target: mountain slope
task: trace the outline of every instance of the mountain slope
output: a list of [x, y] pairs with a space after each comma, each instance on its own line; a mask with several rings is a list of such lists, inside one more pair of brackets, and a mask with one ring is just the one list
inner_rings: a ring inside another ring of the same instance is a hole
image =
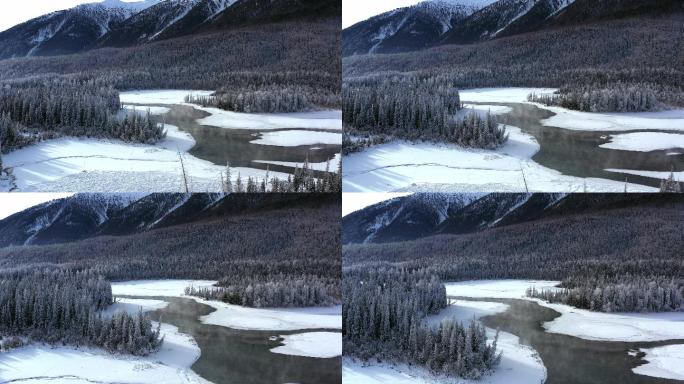
[[[342, 244], [359, 243], [383, 243], [412, 240], [440, 234], [461, 234], [477, 232], [490, 228], [506, 226], [561, 215], [570, 215], [586, 212], [592, 212], [626, 206], [637, 206], [643, 203], [658, 203], [659, 199], [650, 195], [632, 194], [548, 194], [544, 193], [528, 194], [429, 194], [421, 193], [381, 202], [344, 217], [342, 224]], [[667, 196], [660, 199], [669, 201]]]
[[475, 3], [464, 1], [424, 1], [413, 6], [396, 9], [376, 16], [347, 28], [343, 32], [343, 56], [371, 53], [387, 53], [409, 51], [420, 49], [430, 46], [439, 40], [441, 36], [491, 1]]
[[213, 17], [211, 21], [197, 30], [204, 31], [212, 31], [243, 26], [288, 21], [308, 21], [329, 18], [339, 18], [341, 14], [342, 4], [341, 0], [238, 0], [222, 12]]
[[92, 48], [100, 38], [123, 23], [128, 18], [140, 11], [154, 4], [160, 0], [149, 0], [133, 3], [128, 3], [117, 0], [108, 0], [101, 3], [84, 4], [73, 8], [54, 12], [25, 22], [0, 33], [0, 59], [13, 57], [53, 55], [74, 53]]

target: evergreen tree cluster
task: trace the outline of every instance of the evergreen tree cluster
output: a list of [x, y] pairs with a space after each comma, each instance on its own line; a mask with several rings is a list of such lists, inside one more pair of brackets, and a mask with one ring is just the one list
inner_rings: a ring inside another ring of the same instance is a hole
[[237, 305], [252, 307], [298, 307], [327, 306], [339, 303], [339, 282], [313, 275], [288, 275], [280, 274], [261, 277], [257, 279], [251, 276], [240, 278], [236, 276], [230, 279], [224, 278], [217, 283], [217, 287], [209, 288], [203, 288], [187, 287], [185, 291], [187, 295], [197, 296], [210, 300], [217, 300]]
[[501, 358], [496, 352], [496, 340], [488, 346], [484, 326], [474, 321], [467, 327], [452, 319], [445, 319], [436, 329], [426, 325], [422, 319], [429, 314], [436, 314], [447, 305], [445, 288], [437, 276], [424, 269], [416, 270], [380, 266], [374, 269], [349, 267], [343, 271], [343, 335], [345, 355], [352, 355], [363, 359], [376, 358], [419, 364], [438, 374], [446, 373], [466, 378], [477, 379], [493, 369]]
[[18, 269], [3, 271], [0, 275], [0, 334], [25, 336], [32, 339], [52, 343], [63, 343], [101, 347], [113, 352], [146, 355], [156, 350], [161, 343], [158, 330], [153, 330], [150, 320], [141, 313], [134, 317], [123, 311], [110, 317], [103, 316], [102, 311], [112, 303], [111, 285], [102, 276], [91, 270], [76, 271], [58, 268], [38, 268], [36, 269]]
[[528, 95], [528, 100], [541, 103], [548, 106], [559, 106], [568, 109], [589, 112], [631, 112], [652, 111], [660, 109], [660, 104], [657, 100], [655, 92], [648, 87], [620, 84], [615, 84], [610, 86], [602, 88], [594, 87], [565, 87], [553, 94], [543, 94], [539, 95], [533, 94]]
[[546, 290], [528, 289], [527, 296], [541, 298], [553, 303], [561, 303], [580, 308], [603, 312], [661, 312], [684, 311], [684, 280], [659, 276], [634, 276], [630, 275], [610, 276], [588, 276], [584, 275], [563, 279], [562, 289]]
[[489, 113], [483, 117], [473, 111], [461, 118], [457, 117], [461, 105], [458, 92], [453, 82], [444, 76], [419, 76], [390, 74], [366, 77], [345, 81], [343, 85], [343, 118], [348, 136], [346, 142], [351, 148], [343, 147], [346, 153], [357, 151], [366, 146], [378, 141], [373, 139], [356, 140], [351, 136], [386, 135], [412, 140], [434, 140], [452, 143], [467, 147], [484, 148], [496, 148], [506, 141], [505, 127], [500, 128], [494, 116]]
[[339, 96], [327, 94], [320, 94], [314, 89], [310, 87], [294, 85], [273, 85], [258, 87], [252, 84], [239, 88], [229, 88], [225, 87], [219, 90], [212, 96], [197, 96], [187, 95], [184, 102], [196, 104], [206, 107], [214, 107], [230, 111], [245, 113], [282, 113], [307, 111], [320, 107], [334, 107], [340, 105]]
[[234, 183], [232, 180], [232, 172], [229, 164], [227, 164], [225, 173], [221, 175], [223, 187], [223, 191], [227, 193], [297, 193], [301, 192], [316, 193], [337, 193], [341, 191], [342, 185], [342, 161], [339, 162], [337, 172], [330, 171], [329, 159], [326, 165], [326, 170], [321, 174], [319, 171], [318, 174], [311, 168], [307, 159], [301, 168], [297, 165], [292, 175], [288, 175], [288, 179], [284, 180], [274, 176], [272, 178], [267, 171], [263, 179], [249, 176], [245, 181], [239, 173]]
[[61, 135], [114, 138], [129, 141], [153, 143], [164, 137], [163, 127], [154, 120], [149, 114], [145, 116], [138, 114], [121, 118], [119, 114], [120, 105], [118, 92], [101, 81], [90, 80], [84, 81], [73, 79], [55, 79], [49, 80], [29, 79], [20, 82], [12, 81], [0, 85], [0, 137], [3, 147], [7, 151], [35, 141]]

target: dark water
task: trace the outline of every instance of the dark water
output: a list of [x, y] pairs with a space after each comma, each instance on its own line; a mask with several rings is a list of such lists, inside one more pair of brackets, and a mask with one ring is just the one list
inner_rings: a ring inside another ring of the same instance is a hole
[[521, 344], [530, 346], [538, 352], [547, 370], [547, 384], [606, 384], [610, 383], [629, 384], [668, 384], [681, 383], [681, 381], [669, 380], [634, 374], [631, 369], [644, 363], [641, 352], [638, 356], [630, 356], [627, 351], [671, 344], [681, 344], [681, 341], [625, 343], [618, 342], [591, 341], [569, 336], [546, 332], [541, 325], [560, 316], [556, 311], [526, 300], [487, 299], [485, 300], [505, 303], [510, 306], [507, 311], [494, 315], [483, 317], [482, 322], [488, 327], [511, 333], [519, 337]]
[[591, 177], [625, 181], [625, 176], [630, 183], [654, 186], [659, 186], [660, 180], [639, 176], [603, 171], [608, 168], [668, 172], [672, 169], [679, 171], [684, 170], [684, 154], [676, 155], [666, 155], [668, 151], [636, 152], [602, 148], [598, 146], [609, 142], [608, 136], [612, 134], [623, 134], [638, 131], [602, 131], [598, 132], [569, 130], [555, 127], [544, 126], [539, 122], [554, 115], [554, 113], [529, 104], [485, 103], [471, 103], [473, 104], [504, 105], [512, 108], [512, 112], [498, 116], [501, 123], [518, 127], [535, 137], [542, 149], [533, 157], [534, 161], [549, 168], [557, 170], [564, 174], [579, 177]]
[[[341, 384], [341, 357], [324, 359], [294, 356], [273, 353], [269, 350], [283, 344], [270, 338], [274, 336], [324, 330], [284, 331], [253, 331], [235, 330], [221, 326], [202, 324], [198, 317], [214, 312], [213, 308], [190, 299], [180, 298], [159, 297], [155, 299], [166, 301], [170, 303], [167, 307], [150, 313], [152, 319], [177, 326], [180, 332], [193, 336], [202, 352], [197, 362], [192, 366], [192, 370], [204, 378], [216, 384], [266, 384], [291, 383], [314, 384]], [[334, 333], [340, 330], [326, 330]]]
[[[196, 121], [210, 115], [206, 112], [182, 105], [159, 105], [170, 109], [169, 113], [159, 116], [166, 123], [177, 126], [183, 131], [190, 133], [196, 141], [196, 145], [189, 152], [196, 157], [220, 165], [224, 165], [228, 162], [234, 167], [247, 167], [261, 169], [267, 169], [267, 164], [251, 162], [255, 160], [295, 162], [303, 163], [308, 158], [311, 163], [323, 162], [332, 158], [341, 151], [341, 145], [327, 145], [319, 144], [307, 146], [286, 147], [251, 144], [250, 141], [258, 139], [260, 132], [275, 132], [279, 130], [258, 131], [254, 130], [227, 129], [218, 127], [201, 125]], [[292, 173], [294, 168], [269, 164], [268, 169], [276, 171]], [[140, 106], [139, 110], [144, 110], [145, 106]], [[339, 131], [329, 131], [339, 133]], [[323, 129], [319, 131], [327, 131]]]

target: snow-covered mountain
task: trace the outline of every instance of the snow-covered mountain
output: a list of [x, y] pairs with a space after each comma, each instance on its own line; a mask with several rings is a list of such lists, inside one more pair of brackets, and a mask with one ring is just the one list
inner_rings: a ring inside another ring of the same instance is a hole
[[0, 221], [0, 247], [27, 245], [37, 245], [75, 241], [98, 235], [123, 235], [184, 222], [196, 219], [198, 214], [205, 212], [222, 199], [224, 195], [214, 194], [77, 194], [70, 197], [49, 202], [32, 207]]
[[490, 227], [511, 224], [539, 217], [546, 212], [555, 209], [567, 196], [563, 194], [441, 194], [419, 193], [382, 202], [351, 214], [343, 218], [342, 233], [343, 243], [365, 243], [370, 242], [379, 243], [410, 240], [438, 234], [452, 234], [467, 233]]
[[191, 34], [205, 24], [210, 22], [219, 14], [235, 3], [236, 0], [165, 0], [138, 13], [113, 29], [98, 42], [98, 46], [110, 46], [119, 47], [133, 45]]
[[440, 40], [442, 36], [478, 10], [492, 3], [495, 0], [432, 0], [421, 2], [413, 6], [401, 8], [375, 16], [369, 19], [351, 26], [343, 31], [343, 56], [371, 53], [385, 53], [409, 51], [425, 48]]
[[25, 22], [0, 33], [0, 58], [49, 55], [65, 54], [77, 52], [94, 47], [99, 39], [120, 25], [126, 20], [135, 14], [159, 2], [161, 0], [147, 0], [136, 2], [124, 2], [117, 0], [105, 0], [107, 1], [83, 4], [73, 8], [54, 12]]
[[461, 44], [484, 40], [536, 30], [560, 15], [564, 9], [576, 0], [500, 0], [474, 13], [468, 18], [444, 35], [439, 43], [454, 44]]

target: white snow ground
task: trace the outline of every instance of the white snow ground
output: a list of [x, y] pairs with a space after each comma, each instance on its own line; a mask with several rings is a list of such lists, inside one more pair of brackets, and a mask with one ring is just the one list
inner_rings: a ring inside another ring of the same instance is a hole
[[112, 283], [112, 295], [147, 296], [185, 297], [210, 306], [217, 310], [201, 318], [202, 323], [244, 330], [262, 330], [266, 331], [312, 329], [341, 329], [342, 323], [342, 311], [341, 306], [327, 307], [285, 308], [252, 308], [239, 306], [211, 300], [206, 300], [192, 296], [186, 296], [184, 292], [185, 288], [191, 286], [198, 288], [211, 287], [216, 281], [200, 280], [141, 280], [137, 281], [117, 282]]
[[[619, 173], [636, 175], [641, 176], [659, 179], [660, 180], [666, 179], [670, 176], [671, 172], [650, 171], [636, 170], [619, 169], [607, 168], [606, 171]], [[680, 171], [678, 172], [674, 172], [674, 179], [680, 181], [684, 181], [684, 171]]]
[[249, 142], [253, 144], [276, 146], [296, 146], [322, 144], [342, 145], [342, 135], [339, 133], [316, 131], [295, 130], [288, 130], [284, 131], [278, 131], [261, 133], [259, 138]]
[[684, 380], [684, 345], [678, 344], [652, 348], [639, 349], [647, 355], [643, 357], [648, 363], [632, 369], [633, 372], [637, 374], [675, 380]]
[[[460, 384], [482, 383], [487, 384], [517, 384], [540, 383], [544, 382], [546, 378], [546, 368], [535, 350], [527, 346], [521, 345], [517, 336], [504, 332], [500, 332], [497, 346], [503, 353], [501, 363], [493, 373], [478, 380], [469, 380], [435, 375], [424, 369], [400, 364], [396, 365], [371, 363], [366, 364], [346, 358], [343, 361], [343, 383], [348, 384], [378, 384], [382, 383], [415, 384], [441, 383]], [[445, 318], [456, 317], [457, 320], [464, 322], [505, 311], [509, 306], [501, 303], [460, 300], [455, 304], [450, 306], [436, 315], [429, 316], [424, 320], [428, 323], [435, 326]], [[494, 338], [496, 331], [488, 328], [487, 333], [490, 341]], [[500, 292], [507, 287], [500, 287], [495, 290]], [[513, 288], [513, 283], [507, 285]], [[523, 285], [519, 284], [516, 289]]]
[[269, 350], [274, 353], [319, 358], [331, 358], [342, 355], [342, 337], [341, 333], [331, 332], [309, 332], [297, 334], [280, 336], [284, 345]]
[[200, 318], [202, 323], [222, 326], [235, 329], [246, 330], [289, 330], [312, 329], [342, 329], [342, 313], [341, 306], [331, 307], [289, 308], [249, 308], [216, 301], [211, 301], [194, 298], [198, 302], [208, 305], [217, 310]]
[[657, 132], [637, 132], [610, 136], [610, 142], [599, 146], [602, 148], [629, 151], [635, 151], [644, 152], [660, 150], [665, 150], [677, 148], [684, 148], [684, 134], [680, 134]]
[[148, 111], [152, 115], [159, 115], [167, 113], [170, 111], [170, 108], [165, 107], [153, 106], [126, 105], [125, 105], [124, 104], [124, 109], [131, 111], [134, 111], [140, 114], [145, 115]]
[[528, 287], [535, 287], [539, 289], [552, 288], [559, 282], [547, 281], [519, 280], [484, 280], [447, 283], [445, 284], [448, 295], [462, 296], [477, 298], [515, 298], [531, 300], [556, 311], [562, 315], [557, 318], [543, 325], [548, 332], [568, 335], [589, 340], [634, 342], [661, 341], [681, 338], [684, 333], [684, 313], [680, 312], [654, 313], [605, 313], [588, 311], [561, 304], [551, 304], [542, 300], [525, 297], [525, 292]]
[[529, 94], [534, 93], [538, 95], [545, 94], [551, 94], [557, 91], [557, 89], [551, 88], [519, 88], [511, 87], [509, 88], [485, 88], [467, 89], [459, 90], [459, 95], [460, 99], [463, 103], [472, 102], [485, 103], [489, 102], [496, 103], [520, 103], [527, 102], [527, 98]]
[[546, 126], [561, 128], [572, 130], [591, 131], [619, 131], [642, 130], [665, 130], [680, 131], [684, 132], [684, 110], [673, 110], [657, 112], [617, 113], [597, 113], [574, 111], [558, 107], [549, 107], [538, 104], [534, 104], [557, 114], [547, 119], [542, 120], [542, 124]]
[[[296, 167], [303, 168], [304, 163], [293, 162], [258, 160], [253, 160], [253, 162], [258, 163], [270, 164], [286, 166], [291, 167]], [[334, 158], [330, 159], [328, 168], [330, 172], [337, 172], [338, 167], [341, 159], [341, 154], [336, 154]], [[327, 166], [328, 166], [328, 162], [321, 162], [317, 163], [309, 163], [309, 169], [321, 171], [325, 171]]]
[[125, 382], [130, 382], [131, 378], [135, 378], [135, 383], [141, 384], [154, 383], [179, 384], [202, 384], [210, 383], [189, 369], [200, 356], [200, 350], [192, 337], [178, 332], [177, 328], [167, 324], [162, 324], [161, 329], [164, 339], [160, 351], [146, 357], [111, 354], [103, 350], [94, 348], [54, 347], [46, 345], [32, 345], [19, 348], [6, 353], [0, 353], [0, 381], [5, 382], [40, 383], [75, 384]]
[[111, 283], [113, 296], [129, 296], [152, 297], [156, 296], [175, 297], [181, 297], [185, 296], [185, 287], [206, 288], [210, 288], [218, 281], [206, 280], [137, 280], [133, 281], [115, 282]]
[[174, 104], [185, 104], [185, 97], [191, 95], [196, 97], [201, 96], [211, 96], [215, 91], [201, 90], [134, 90], [136, 91], [120, 92], [120, 102], [124, 104], [165, 104], [169, 105]]
[[[427, 143], [413, 143], [398, 141], [374, 146], [363, 151], [345, 156], [343, 160], [343, 192], [431, 191], [436, 192], [479, 192], [485, 190], [507, 192], [563, 192], [583, 192], [585, 188], [589, 192], [624, 192], [625, 183], [611, 180], [595, 178], [582, 178], [564, 175], [557, 171], [542, 166], [530, 159], [540, 148], [533, 136], [521, 132], [520, 128], [508, 126], [509, 140], [504, 146], [496, 150], [466, 149], [455, 145]], [[658, 189], [635, 184], [628, 184], [627, 189], [631, 192], [654, 192]]]
[[144, 312], [157, 310], [158, 309], [162, 309], [168, 306], [168, 302], [159, 300], [149, 299], [116, 298], [115, 303], [108, 307], [103, 313], [103, 315], [108, 316], [124, 311], [130, 314], [136, 314], [141, 310]]
[[196, 109], [210, 113], [210, 116], [197, 120], [198, 124], [229, 129], [242, 129], [265, 130], [289, 128], [298, 129], [321, 129], [342, 130], [342, 125], [341, 112], [337, 111], [326, 111], [306, 112], [287, 114], [252, 114], [232, 112], [210, 107], [202, 107], [188, 103]]
[[[18, 189], [22, 191], [117, 192], [178, 192], [183, 190], [182, 170], [178, 152], [182, 153], [190, 190], [196, 192], [221, 191], [221, 173], [225, 171], [225, 167], [195, 157], [187, 153], [196, 143], [190, 134], [180, 131], [175, 126], [166, 124], [167, 137], [156, 145], [133, 144], [115, 140], [103, 140], [83, 138], [62, 138], [39, 143], [11, 152], [3, 157], [4, 167], [12, 169]], [[233, 178], [237, 179], [238, 173], [244, 178], [250, 177], [265, 178], [266, 171], [251, 168], [237, 167], [231, 169]], [[286, 179], [286, 173], [271, 172], [270, 175]]]

